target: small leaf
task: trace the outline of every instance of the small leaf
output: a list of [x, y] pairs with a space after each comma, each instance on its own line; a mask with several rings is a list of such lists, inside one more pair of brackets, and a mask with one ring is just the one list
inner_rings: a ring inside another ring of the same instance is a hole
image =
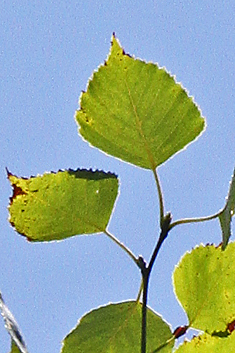
[[204, 334], [197, 337], [195, 337], [189, 342], [190, 341], [185, 341], [180, 347], [173, 352], [176, 353], [230, 353], [234, 352], [235, 342], [235, 334], [229, 336], [225, 338], [225, 337], [221, 338], [221, 337], [212, 336], [208, 334]]
[[[131, 353], [140, 351], [141, 343], [141, 303], [132, 301], [116, 304], [111, 304], [92, 311], [84, 316], [80, 321], [76, 328], [66, 337], [63, 343], [62, 353], [76, 353], [80, 352], [85, 353]], [[172, 338], [172, 334], [168, 325], [163, 321], [161, 317], [154, 313], [152, 310], [148, 309], [147, 316], [148, 323], [147, 334], [147, 352], [151, 352], [155, 351], [163, 353], [168, 353], [172, 352], [174, 342], [173, 338], [168, 344], [167, 341]]]
[[232, 322], [235, 318], [235, 288], [234, 284], [235, 262], [235, 243], [230, 243], [227, 248], [226, 252], [222, 252], [221, 249], [213, 246], [199, 246], [190, 252], [185, 254], [175, 269], [173, 276], [174, 285], [176, 296], [186, 312], [189, 320], [189, 326], [209, 333], [222, 332], [227, 332], [228, 324]]
[[22, 353], [12, 339], [11, 346], [11, 351], [8, 353]]
[[104, 65], [100, 66], [89, 82], [87, 91], [82, 93], [80, 99], [80, 109], [76, 113], [75, 118], [80, 127], [79, 132], [90, 144], [111, 155], [138, 166], [153, 170], [197, 137], [205, 127], [205, 122], [198, 108], [180, 84], [176, 83], [174, 78], [163, 69], [152, 63], [147, 63], [129, 56], [123, 50], [113, 35], [110, 54]]
[[12, 349], [10, 353], [28, 353], [26, 346], [21, 333], [20, 332], [19, 327], [13, 315], [9, 309], [6, 305], [2, 297], [1, 292], [0, 295], [0, 310], [2, 315], [5, 322], [5, 327], [10, 335], [12, 340]]
[[231, 224], [232, 216], [234, 215], [235, 211], [235, 168], [234, 171], [232, 179], [230, 183], [230, 186], [228, 195], [225, 207], [224, 207], [223, 211], [219, 216], [220, 223], [222, 230], [222, 234], [223, 240], [222, 249], [224, 250], [226, 247], [228, 243], [229, 239], [231, 235]]
[[25, 236], [32, 241], [46, 241], [62, 239], [78, 234], [89, 234], [101, 232], [105, 230], [109, 221], [118, 190], [118, 180], [116, 175], [100, 171], [82, 170], [69, 170], [56, 173], [51, 173], [29, 178], [19, 178], [8, 172], [8, 177], [13, 187], [13, 195], [10, 199], [10, 204], [9, 208], [10, 216], [10, 222], [20, 234]]

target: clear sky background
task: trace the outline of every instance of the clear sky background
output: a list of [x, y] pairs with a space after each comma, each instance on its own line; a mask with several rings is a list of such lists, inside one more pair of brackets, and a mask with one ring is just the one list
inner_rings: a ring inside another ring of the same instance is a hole
[[[60, 169], [83, 167], [115, 172], [119, 175], [121, 182], [120, 193], [109, 229], [137, 255], [141, 254], [148, 260], [158, 235], [158, 203], [154, 181], [151, 172], [120, 162], [92, 148], [79, 137], [74, 117], [80, 92], [86, 88], [87, 81], [93, 72], [106, 58], [110, 48], [111, 34], [115, 32], [126, 52], [148, 61], [157, 62], [168, 69], [195, 98], [207, 120], [207, 130], [198, 140], [159, 168], [159, 172], [164, 194], [166, 209], [172, 212], [174, 220], [179, 218], [208, 215], [217, 212], [224, 204], [235, 162], [235, 0], [221, 1], [203, 0], [199, 1], [131, 0], [121, 1], [90, 0], [84, 1], [31, 1], [22, 0], [18, 1], [0, 1], [0, 119], [1, 125], [0, 152], [0, 289], [6, 302], [19, 323], [30, 353], [59, 353], [62, 339], [74, 327], [81, 316], [93, 308], [113, 302], [136, 298], [140, 281], [139, 271], [125, 253], [103, 235], [73, 237], [61, 242], [31, 244], [13, 230], [8, 223], [7, 204], [12, 192], [6, 176], [5, 167], [18, 176], [26, 177]], [[187, 319], [173, 292], [171, 278], [174, 267], [185, 252], [200, 243], [219, 243], [221, 239], [220, 223], [216, 220], [206, 224], [186, 225], [175, 228], [170, 234], [156, 262], [151, 279], [149, 305], [171, 324], [173, 329], [177, 326], [187, 324]], [[4, 329], [4, 323], [0, 321], [0, 352], [7, 353], [10, 349], [10, 339]]]

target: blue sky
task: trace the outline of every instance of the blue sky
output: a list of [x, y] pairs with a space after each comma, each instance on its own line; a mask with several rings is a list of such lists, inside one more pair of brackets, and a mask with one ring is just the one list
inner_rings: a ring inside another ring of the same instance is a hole
[[[104, 61], [109, 51], [111, 34], [115, 32], [126, 52], [148, 61], [157, 62], [171, 72], [194, 97], [207, 121], [207, 130], [197, 141], [159, 168], [166, 209], [172, 212], [174, 219], [206, 215], [217, 212], [224, 204], [235, 162], [235, 23], [235, 3], [231, 0], [225, 2], [205, 1], [103, 1], [21, 1], [2, 1], [0, 15], [0, 51], [1, 83], [0, 106], [1, 135], [0, 172], [0, 235], [1, 258], [0, 289], [6, 302], [17, 319], [31, 353], [58, 353], [64, 336], [73, 328], [81, 316], [92, 309], [105, 304], [135, 298], [137, 294], [141, 275], [131, 261], [119, 248], [103, 235], [74, 237], [62, 242], [31, 244], [9, 227], [7, 207], [11, 189], [6, 176], [5, 167], [18, 176], [26, 177], [60, 169], [83, 167], [115, 172], [119, 175], [121, 182], [120, 193], [109, 229], [137, 255], [141, 254], [148, 260], [158, 235], [158, 202], [152, 173], [111, 158], [92, 148], [79, 137], [73, 115], [78, 106], [78, 99], [94, 69]], [[219, 224], [216, 220], [205, 224], [179, 226], [171, 232], [156, 262], [151, 281], [149, 303], [152, 308], [163, 316], [174, 327], [187, 324], [185, 314], [173, 295], [171, 280], [172, 271], [184, 252], [201, 243], [218, 243], [222, 240]], [[0, 321], [1, 352], [9, 352], [10, 340]]]

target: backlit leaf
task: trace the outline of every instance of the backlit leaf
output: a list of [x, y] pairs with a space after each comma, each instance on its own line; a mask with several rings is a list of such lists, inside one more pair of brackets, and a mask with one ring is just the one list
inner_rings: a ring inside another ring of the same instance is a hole
[[235, 334], [230, 335], [226, 337], [220, 337], [212, 336], [208, 334], [204, 334], [199, 336], [192, 339], [192, 341], [186, 341], [173, 353], [230, 353], [234, 352], [235, 342]]
[[183, 257], [175, 269], [173, 276], [175, 292], [177, 297], [187, 314], [189, 321], [189, 326], [210, 333], [227, 332], [228, 324], [235, 320], [235, 288], [234, 284], [235, 264], [235, 243], [230, 243], [224, 253], [220, 247], [216, 247], [212, 245], [204, 246], [201, 245], [185, 255]]
[[21, 333], [18, 325], [13, 315], [5, 303], [2, 297], [2, 295], [0, 292], [0, 311], [5, 323], [5, 327], [9, 334], [10, 334], [12, 341], [12, 348], [11, 352], [18, 353], [28, 353], [26, 346]]
[[47, 241], [65, 238], [80, 234], [85, 234], [98, 233], [105, 230], [109, 221], [117, 195], [118, 189], [118, 180], [116, 175], [100, 171], [82, 170], [68, 170], [55, 173], [49, 173], [42, 176], [32, 177], [28, 179], [24, 178], [19, 178], [8, 172], [8, 177], [13, 187], [13, 195], [10, 199], [10, 204], [9, 208], [10, 218], [9, 220], [18, 232], [32, 241]]
[[22, 353], [14, 342], [15, 341], [12, 341], [11, 346], [11, 351], [8, 353]]
[[231, 224], [232, 216], [234, 215], [235, 211], [235, 170], [234, 168], [234, 173], [231, 181], [228, 195], [225, 207], [219, 217], [220, 223], [222, 230], [223, 242], [222, 247], [223, 251], [226, 247], [228, 243], [229, 239], [231, 235]]
[[[141, 304], [133, 301], [116, 304], [111, 304], [92, 311], [84, 316], [80, 321], [78, 325], [65, 339], [63, 343], [62, 353], [76, 353], [80, 352], [85, 353], [127, 353], [140, 352], [141, 342]], [[151, 353], [155, 351], [163, 353], [170, 353], [174, 344], [174, 340], [167, 342], [173, 336], [169, 327], [156, 313], [149, 309], [147, 314], [148, 320], [147, 345], [147, 352]]]
[[113, 35], [111, 50], [107, 60], [94, 74], [88, 84], [87, 91], [82, 93], [80, 100], [80, 109], [76, 113], [75, 118], [79, 125], [80, 134], [92, 145], [111, 155], [141, 167], [149, 169], [154, 169], [188, 144], [200, 134], [206, 125], [198, 108], [180, 84], [176, 83], [174, 78], [164, 69], [153, 63], [147, 63], [129, 56], [123, 50]]

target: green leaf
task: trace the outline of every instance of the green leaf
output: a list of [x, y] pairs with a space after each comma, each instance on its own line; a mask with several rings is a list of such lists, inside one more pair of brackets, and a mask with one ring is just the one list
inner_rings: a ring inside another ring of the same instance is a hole
[[[141, 311], [142, 305], [138, 302], [130, 301], [117, 304], [111, 304], [92, 311], [84, 316], [80, 321], [78, 325], [65, 339], [63, 343], [62, 353], [131, 353], [140, 351], [141, 343]], [[168, 325], [163, 321], [161, 317], [154, 313], [152, 310], [148, 309], [147, 316], [148, 323], [147, 342], [147, 352], [149, 353], [154, 351], [158, 348], [157, 352], [166, 353], [171, 352], [174, 344], [174, 339], [167, 343], [168, 340], [172, 338], [172, 334]]]
[[31, 241], [48, 241], [62, 239], [78, 234], [89, 234], [101, 232], [105, 230], [109, 221], [118, 190], [118, 180], [116, 175], [100, 171], [82, 170], [68, 170], [55, 173], [51, 173], [29, 178], [19, 178], [8, 172], [8, 177], [13, 187], [13, 195], [10, 199], [10, 204], [9, 208], [10, 216], [9, 222], [15, 227], [16, 231], [25, 236]]
[[228, 243], [229, 239], [231, 235], [231, 224], [232, 216], [234, 215], [235, 211], [235, 170], [234, 168], [234, 173], [231, 181], [228, 195], [225, 207], [224, 207], [223, 211], [219, 216], [220, 223], [222, 230], [222, 234], [223, 240], [222, 249], [224, 250], [226, 247]]
[[11, 351], [8, 353], [22, 353], [17, 346], [13, 340], [11, 342]]
[[190, 342], [186, 341], [173, 353], [230, 353], [234, 352], [235, 342], [235, 333], [233, 333], [233, 334], [223, 338], [219, 337], [211, 336], [207, 334], [204, 334], [194, 338]]
[[201, 245], [190, 252], [185, 254], [175, 269], [173, 276], [174, 285], [176, 296], [186, 312], [189, 320], [189, 326], [209, 333], [222, 332], [227, 332], [227, 325], [235, 320], [235, 288], [234, 284], [235, 264], [235, 243], [230, 243], [224, 253], [220, 247], [217, 248], [212, 245], [205, 246]]
[[111, 50], [107, 61], [95, 72], [88, 85], [87, 91], [82, 93], [80, 99], [80, 109], [76, 113], [75, 118], [80, 127], [79, 132], [90, 144], [111, 155], [138, 166], [149, 169], [154, 169], [197, 137], [205, 127], [205, 122], [202, 117], [199, 109], [185, 91], [166, 70], [153, 63], [147, 63], [129, 56], [123, 50], [113, 35]]
[[2, 296], [1, 291], [0, 294], [0, 311], [5, 323], [5, 327], [11, 337], [12, 347], [12, 352], [28, 353], [25, 343], [22, 336], [18, 325], [13, 315], [5, 303]]

